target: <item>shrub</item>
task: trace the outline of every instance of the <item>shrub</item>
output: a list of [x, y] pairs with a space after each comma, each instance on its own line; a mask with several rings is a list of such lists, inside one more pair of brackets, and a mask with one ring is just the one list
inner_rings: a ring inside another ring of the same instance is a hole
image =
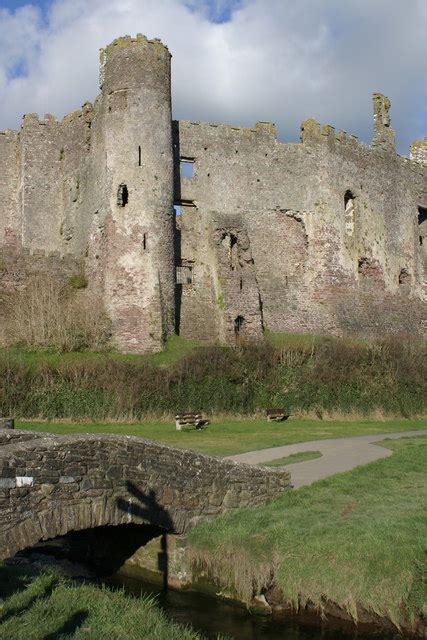
[[54, 361], [38, 356], [29, 359], [7, 351], [0, 352], [0, 410], [22, 417], [32, 417], [104, 420], [109, 419], [142, 419], [148, 414], [173, 414], [177, 411], [229, 412], [247, 414], [273, 406], [282, 406], [292, 411], [314, 411], [320, 416], [328, 412], [355, 412], [368, 414], [378, 410], [385, 414], [409, 416], [424, 414], [426, 407], [426, 362], [425, 343], [404, 339], [359, 344], [349, 340], [322, 339], [313, 347], [275, 347], [268, 343], [249, 344], [234, 348], [221, 346], [199, 347], [185, 357], [166, 366], [155, 366], [148, 358], [118, 360], [113, 354], [95, 355], [65, 360], [59, 357]]
[[57, 279], [51, 276], [33, 276], [26, 287], [9, 298], [6, 303], [6, 339], [8, 344], [20, 344], [32, 348], [50, 348], [61, 352], [88, 349], [100, 350], [106, 347], [109, 337], [109, 323], [100, 306], [85, 298], [79, 297]]

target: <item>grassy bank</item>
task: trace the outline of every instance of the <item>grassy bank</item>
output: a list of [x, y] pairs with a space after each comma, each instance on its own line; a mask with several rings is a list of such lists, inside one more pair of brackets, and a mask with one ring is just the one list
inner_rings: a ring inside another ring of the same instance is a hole
[[408, 419], [377, 421], [369, 420], [363, 421], [337, 420], [333, 421], [309, 420], [293, 418], [281, 423], [270, 422], [264, 419], [214, 420], [206, 430], [176, 431], [175, 424], [170, 422], [149, 422], [132, 424], [108, 423], [28, 422], [16, 422], [17, 428], [61, 434], [86, 433], [126, 434], [160, 441], [170, 445], [213, 455], [229, 455], [259, 449], [321, 439], [367, 435], [422, 429], [427, 427], [426, 420]]
[[173, 415], [178, 411], [200, 410], [209, 413], [235, 413], [247, 415], [276, 406], [286, 408], [293, 413], [310, 412], [319, 416], [336, 412], [370, 415], [377, 411], [384, 415], [409, 417], [426, 414], [426, 393], [427, 363], [425, 342], [403, 339], [375, 342], [291, 336], [270, 336], [266, 341], [237, 348], [215, 346], [203, 347], [176, 338], [169, 343], [164, 353], [145, 356], [127, 356], [112, 354], [26, 352], [14, 349], [0, 351], [0, 411], [20, 417], [100, 421], [105, 420], [141, 420], [149, 416]]
[[273, 581], [280, 589], [285, 600], [297, 607], [310, 601], [321, 608], [329, 601], [335, 602], [357, 619], [357, 606], [391, 620], [397, 625], [412, 618], [426, 603], [425, 564], [426, 516], [422, 509], [427, 493], [425, 470], [427, 466], [427, 437], [385, 442], [394, 452], [392, 457], [319, 482], [309, 487], [286, 493], [268, 505], [252, 509], [243, 509], [198, 527], [188, 534], [194, 560], [219, 579], [221, 585], [237, 589], [241, 597], [249, 601], [254, 592], [266, 591]]
[[151, 599], [141, 597], [135, 598], [126, 594], [90, 585], [80, 585], [60, 577], [51, 571], [41, 572], [31, 568], [0, 565], [0, 594], [4, 601], [0, 613], [0, 638], [7, 640], [52, 640], [60, 638], [71, 638], [75, 640], [103, 640], [107, 638], [111, 640], [201, 640], [201, 636], [181, 626], [168, 622]]

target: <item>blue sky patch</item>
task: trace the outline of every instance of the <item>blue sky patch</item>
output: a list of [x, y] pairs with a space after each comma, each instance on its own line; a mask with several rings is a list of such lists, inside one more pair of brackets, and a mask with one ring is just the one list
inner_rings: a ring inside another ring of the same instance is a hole
[[[184, 4], [192, 11], [196, 11], [203, 10], [207, 15], [208, 19], [212, 22], [220, 24], [230, 21], [235, 10], [242, 6], [244, 0], [184, 0]], [[52, 4], [54, 0], [1, 0], [1, 7], [12, 11], [27, 5], [38, 7], [45, 13]]]
[[202, 10], [207, 16], [210, 22], [220, 24], [228, 22], [232, 19], [233, 14], [237, 9], [243, 5], [244, 0], [186, 0], [185, 5], [193, 12]]
[[24, 60], [20, 60], [16, 63], [15, 63], [13, 67], [8, 70], [7, 76], [9, 80], [27, 75], [27, 66]]
[[1, 0], [1, 4], [0, 7], [3, 9], [8, 9], [13, 11], [20, 8], [24, 6], [31, 5], [35, 7], [39, 7], [44, 13], [48, 8], [52, 4], [53, 0]]

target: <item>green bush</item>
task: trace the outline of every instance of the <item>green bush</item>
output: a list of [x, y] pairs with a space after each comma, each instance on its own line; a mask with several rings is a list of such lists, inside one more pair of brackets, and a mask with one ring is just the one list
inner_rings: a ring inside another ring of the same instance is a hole
[[32, 354], [31, 360], [16, 351], [0, 351], [0, 410], [23, 418], [30, 417], [104, 420], [109, 419], [142, 419], [148, 414], [173, 414], [177, 411], [227, 412], [249, 414], [274, 406], [282, 406], [293, 412], [355, 412], [368, 414], [379, 410], [385, 414], [409, 417], [424, 414], [426, 407], [427, 360], [425, 343], [407, 339], [396, 339], [379, 342], [359, 343], [341, 339], [322, 339], [308, 346], [298, 345], [287, 348], [266, 342], [234, 348], [218, 346], [200, 347], [167, 366], [157, 366], [148, 359], [120, 360], [112, 354], [97, 354], [69, 359], [59, 356], [54, 360]]

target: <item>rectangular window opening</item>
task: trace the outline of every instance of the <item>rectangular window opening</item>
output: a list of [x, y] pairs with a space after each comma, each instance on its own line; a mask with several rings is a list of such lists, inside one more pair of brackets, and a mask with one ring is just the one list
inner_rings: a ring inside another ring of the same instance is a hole
[[141, 146], [138, 146], [138, 166], [142, 166], [142, 159], [141, 150]]
[[186, 178], [190, 179], [194, 177], [194, 159], [190, 158], [182, 158], [181, 156], [180, 161], [180, 172], [181, 178]]
[[193, 266], [186, 264], [181, 264], [176, 267], [176, 283], [179, 285], [188, 285], [193, 284]]

